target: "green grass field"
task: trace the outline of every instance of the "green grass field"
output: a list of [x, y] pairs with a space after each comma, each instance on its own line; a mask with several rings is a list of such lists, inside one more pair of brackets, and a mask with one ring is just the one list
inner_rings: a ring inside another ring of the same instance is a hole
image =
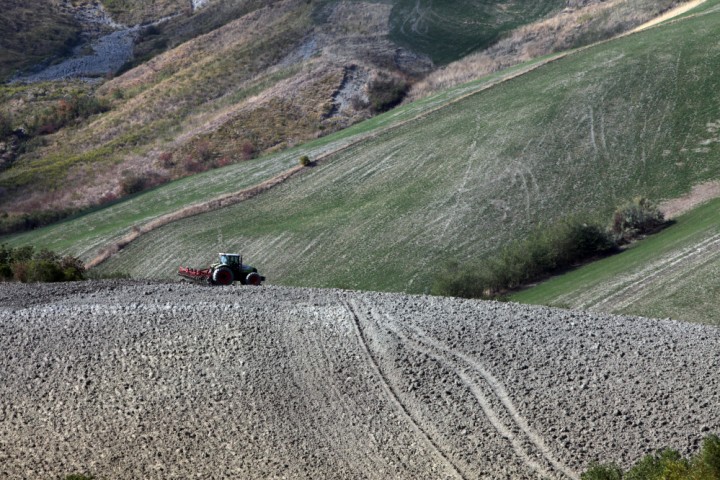
[[540, 304], [655, 317], [665, 317], [720, 325], [720, 319], [717, 314], [720, 309], [720, 198], [705, 204], [677, 218], [675, 223], [666, 229], [641, 241], [619, 254], [592, 263], [546, 281], [511, 296], [511, 300], [523, 303]]
[[537, 0], [518, 2], [435, 0], [396, 0], [394, 4], [391, 20], [391, 38], [398, 43], [426, 54], [436, 63], [442, 65], [458, 59], [475, 51], [488, 46], [498, 39], [502, 34], [520, 26], [535, 21], [564, 6], [565, 2], [556, 0], [548, 1]]
[[562, 59], [348, 149], [322, 165], [257, 198], [234, 207], [171, 224], [138, 240], [102, 267], [105, 271], [118, 270], [141, 276], [171, 277], [178, 263], [206, 264], [218, 250], [240, 250], [266, 273], [272, 283], [309, 286], [339, 286], [374, 290], [427, 291], [438, 267], [452, 260], [464, 261], [488, 255], [542, 223], [550, 223], [571, 214], [585, 214], [589, 219], [607, 218], [616, 205], [639, 194], [658, 200], [678, 196], [696, 183], [720, 177], [719, 144], [715, 123], [720, 119], [715, 72], [720, 65], [720, 47], [712, 40], [719, 14], [713, 13], [609, 42]]

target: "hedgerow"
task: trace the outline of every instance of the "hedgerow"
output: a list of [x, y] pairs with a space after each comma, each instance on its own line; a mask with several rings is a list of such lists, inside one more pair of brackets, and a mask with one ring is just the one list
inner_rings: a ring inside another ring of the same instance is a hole
[[527, 240], [514, 242], [495, 255], [475, 264], [463, 265], [454, 264], [436, 278], [432, 290], [432, 294], [473, 298], [494, 298], [506, 291], [539, 279], [593, 257], [607, 254], [617, 248], [611, 237], [602, 227], [574, 219], [559, 223], [548, 228], [541, 228], [529, 235]]
[[615, 212], [609, 230], [618, 244], [626, 244], [642, 236], [653, 232], [659, 229], [666, 223], [663, 214], [655, 204], [646, 198], [642, 197], [636, 197], [635, 199], [619, 207]]
[[61, 256], [54, 252], [44, 249], [37, 251], [31, 246], [27, 246], [15, 248], [10, 248], [5, 245], [0, 245], [0, 281], [17, 281], [25, 283], [34, 282], [55, 282], [85, 280], [85, 270], [83, 262], [78, 258], [71, 256]]
[[435, 278], [431, 293], [438, 295], [471, 298], [497, 298], [503, 294], [594, 258], [619, 251], [620, 247], [668, 225], [663, 214], [653, 202], [643, 197], [637, 197], [615, 209], [611, 224], [606, 228], [577, 219], [572, 219], [547, 227], [540, 227], [529, 235], [526, 240], [514, 242], [495, 255], [479, 261], [464, 265], [453, 263]]

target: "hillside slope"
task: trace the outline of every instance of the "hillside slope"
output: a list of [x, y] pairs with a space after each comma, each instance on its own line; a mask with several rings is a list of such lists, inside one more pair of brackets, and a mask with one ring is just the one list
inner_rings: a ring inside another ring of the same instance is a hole
[[178, 263], [207, 264], [217, 250], [238, 249], [263, 268], [272, 281], [289, 284], [423, 292], [433, 283], [433, 272], [450, 260], [462, 262], [491, 253], [537, 226], [575, 214], [604, 220], [621, 201], [641, 194], [657, 200], [677, 196], [702, 181], [719, 177], [717, 132], [708, 126], [720, 118], [715, 71], [720, 64], [720, 48], [711, 38], [720, 13], [712, 11], [703, 15], [613, 41], [564, 58], [350, 148], [259, 197], [230, 208], [171, 224], [132, 243], [102, 268], [144, 276], [171, 277]]
[[60, 478], [73, 472], [120, 480], [178, 478], [257, 479], [274, 478], [463, 479], [492, 478], [574, 480], [592, 461], [612, 461], [625, 466], [660, 448], [670, 447], [686, 453], [694, 451], [704, 435], [720, 433], [719, 329], [677, 322], [613, 316], [500, 303], [329, 290], [252, 287], [209, 287], [172, 283], [89, 282], [60, 285], [0, 285], [0, 441], [0, 474], [5, 478]]
[[[3, 156], [0, 178], [0, 211], [9, 215], [9, 230], [23, 225], [26, 214], [34, 222], [48, 210], [65, 212], [95, 207], [168, 181], [292, 146], [352, 124], [401, 102], [408, 86], [436, 67], [430, 59], [440, 47], [442, 56], [455, 59], [473, 48], [485, 46], [503, 31], [560, 13], [563, 2], [521, 2], [510, 6], [496, 2], [418, 2], [416, 10], [406, 1], [244, 0], [202, 2], [105, 0], [101, 10], [96, 4], [78, 1], [74, 20], [87, 19], [95, 30], [98, 20], [110, 30], [105, 34], [82, 32], [83, 43], [73, 50], [72, 57], [19, 80], [30, 82], [70, 76], [92, 77], [91, 100], [101, 103], [104, 108], [60, 122], [68, 98], [34, 104], [45, 97], [56, 98], [57, 82], [0, 88], [2, 96], [11, 106], [21, 102], [36, 108], [30, 115], [0, 104], [0, 143], [23, 144]], [[18, 129], [31, 135], [32, 140], [5, 135]], [[553, 38], [554, 32], [547, 30], [536, 36]], [[120, 68], [125, 74], [106, 82]], [[530, 57], [519, 51], [515, 62]]]
[[[367, 92], [367, 85], [375, 81], [380, 91], [400, 75], [414, 76], [431, 68], [430, 61], [394, 46], [386, 37], [390, 5], [333, 2], [322, 7], [301, 0], [283, 0], [249, 8], [243, 15], [205, 35], [193, 38], [103, 85], [97, 93], [111, 110], [37, 139], [0, 176], [3, 192], [0, 208], [11, 214], [32, 211], [37, 204], [83, 207], [100, 203], [105, 198], [128, 194], [122, 179], [147, 178], [145, 187], [220, 165], [252, 158], [260, 152], [281, 149], [347, 125], [368, 116], [375, 98]], [[28, 95], [36, 95], [40, 87], [27, 87]], [[204, 19], [202, 11], [192, 18]], [[318, 18], [318, 7], [325, 15]]]

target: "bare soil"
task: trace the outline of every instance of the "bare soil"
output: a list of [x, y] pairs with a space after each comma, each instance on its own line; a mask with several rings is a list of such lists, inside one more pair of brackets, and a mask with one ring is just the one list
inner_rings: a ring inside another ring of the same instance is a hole
[[714, 181], [707, 182], [694, 186], [691, 191], [687, 194], [675, 199], [671, 199], [661, 203], [659, 207], [664, 214], [666, 218], [671, 219], [676, 217], [691, 210], [695, 207], [712, 199], [720, 197], [720, 182]]
[[102, 478], [575, 478], [592, 460], [616, 461], [625, 466], [647, 453], [666, 446], [694, 452], [703, 436], [720, 431], [720, 330], [701, 325], [507, 304], [433, 297], [290, 288], [209, 287], [176, 283], [108, 281], [52, 285], [0, 285], [0, 478], [54, 478], [81, 471]]

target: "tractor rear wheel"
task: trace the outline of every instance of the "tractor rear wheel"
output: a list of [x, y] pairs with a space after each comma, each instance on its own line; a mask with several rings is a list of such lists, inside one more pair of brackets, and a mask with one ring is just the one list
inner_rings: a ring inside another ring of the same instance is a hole
[[258, 273], [254, 272], [247, 274], [247, 276], [245, 282], [248, 285], [252, 285], [256, 286], [260, 285], [262, 281], [261, 277]]
[[231, 285], [234, 280], [234, 276], [232, 271], [229, 267], [222, 266], [213, 271], [212, 278], [214, 284], [223, 285]]

